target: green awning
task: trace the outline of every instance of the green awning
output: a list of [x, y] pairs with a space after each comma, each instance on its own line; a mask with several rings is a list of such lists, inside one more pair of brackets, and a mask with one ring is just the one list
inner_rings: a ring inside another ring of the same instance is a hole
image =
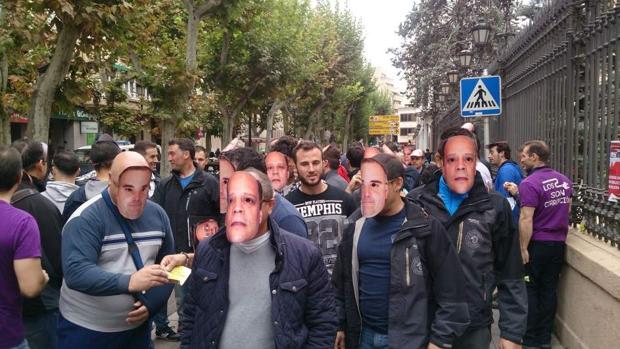
[[114, 63], [112, 67], [118, 71], [124, 72], [128, 72], [130, 68], [121, 63]]

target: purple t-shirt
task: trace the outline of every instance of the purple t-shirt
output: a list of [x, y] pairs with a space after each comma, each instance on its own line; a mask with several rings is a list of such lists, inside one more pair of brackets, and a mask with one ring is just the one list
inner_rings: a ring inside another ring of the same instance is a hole
[[0, 348], [7, 348], [15, 346], [25, 339], [21, 313], [22, 300], [13, 264], [14, 260], [30, 258], [36, 258], [41, 256], [40, 235], [37, 223], [31, 215], [10, 205], [4, 201], [0, 200], [0, 216], [3, 222], [0, 227], [0, 327], [3, 332], [0, 336]]
[[522, 207], [531, 207], [535, 208], [533, 219], [533, 229], [532, 240], [543, 241], [565, 241], [568, 230], [569, 222], [569, 211], [570, 199], [573, 193], [572, 181], [560, 173], [548, 167], [543, 167], [534, 170], [529, 176], [520, 183], [519, 188], [520, 199]]

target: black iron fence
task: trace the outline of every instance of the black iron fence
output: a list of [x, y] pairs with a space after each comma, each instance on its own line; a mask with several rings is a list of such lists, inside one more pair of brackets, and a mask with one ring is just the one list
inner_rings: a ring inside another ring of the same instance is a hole
[[[608, 202], [607, 186], [610, 142], [619, 139], [618, 131], [620, 112], [620, 5], [617, 1], [589, 0], [556, 0], [542, 10], [531, 26], [521, 32], [497, 60], [488, 68], [489, 74], [499, 74], [502, 78], [503, 114], [490, 120], [489, 141], [506, 140], [514, 149], [530, 139], [542, 139], [548, 143], [552, 152], [550, 165], [571, 177], [576, 185], [573, 216], [575, 224], [582, 224], [581, 228], [620, 248], [620, 203]], [[435, 146], [442, 130], [463, 123], [458, 106], [454, 106], [434, 119]], [[481, 131], [478, 137], [485, 139]]]

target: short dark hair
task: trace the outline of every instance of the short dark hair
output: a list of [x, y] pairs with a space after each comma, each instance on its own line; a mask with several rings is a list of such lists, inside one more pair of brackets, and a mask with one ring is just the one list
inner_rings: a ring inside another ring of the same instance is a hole
[[459, 127], [454, 127], [448, 129], [441, 134], [440, 138], [440, 142], [438, 152], [443, 160], [445, 153], [445, 146], [450, 138], [458, 136], [464, 136], [471, 139], [474, 143], [476, 150], [476, 154], [478, 157], [478, 150], [477, 148], [478, 144], [474, 134], [466, 129]]
[[486, 147], [490, 150], [495, 147], [498, 148], [495, 150], [499, 153], [504, 152], [504, 156], [506, 160], [510, 160], [511, 158], [511, 150], [509, 144], [505, 141], [497, 141], [499, 142], [491, 143]]
[[355, 168], [359, 168], [364, 155], [364, 148], [357, 144], [348, 148], [348, 149], [346, 153], [346, 157], [349, 161], [350, 165]]
[[243, 147], [227, 151], [221, 154], [220, 158], [228, 161], [232, 164], [236, 171], [240, 171], [249, 168], [254, 168], [259, 171], [266, 173], [266, 168], [263, 157], [256, 151], [251, 148]]
[[293, 158], [294, 150], [298, 143], [297, 139], [291, 136], [282, 136], [270, 147], [270, 151], [277, 151], [289, 157]]
[[22, 170], [22, 158], [18, 150], [14, 147], [10, 147], [6, 145], [0, 145], [0, 191], [6, 192], [13, 188], [19, 181]]
[[296, 165], [297, 161], [297, 153], [301, 150], [306, 151], [310, 151], [314, 149], [318, 149], [320, 151], [321, 155], [321, 160], [323, 160], [323, 154], [322, 150], [316, 142], [305, 140], [303, 140], [297, 144], [293, 150], [292, 157]]
[[25, 139], [21, 139], [12, 143], [12, 147], [16, 149], [21, 155], [22, 166], [23, 170], [28, 171], [34, 168], [37, 163], [42, 160], [47, 162], [47, 155], [43, 146], [41, 142]]
[[53, 166], [60, 172], [65, 175], [71, 176], [76, 174], [80, 167], [79, 157], [75, 153], [68, 151], [60, 151], [54, 155], [53, 162]]
[[391, 142], [391, 141], [384, 144], [394, 153], [398, 152], [398, 146], [395, 142]]
[[104, 141], [102, 142], [98, 142], [92, 145], [89, 155], [90, 159], [93, 164], [96, 171], [98, 171], [101, 169], [107, 169], [111, 168], [112, 163], [114, 159], [121, 151], [119, 147], [116, 143], [108, 141]]
[[205, 156], [208, 155], [205, 147], [204, 147], [200, 145], [196, 145], [195, 148], [195, 153], [202, 152], [206, 153], [205, 154]]
[[168, 144], [169, 146], [173, 145], [177, 145], [182, 151], [188, 151], [192, 160], [194, 160], [195, 156], [195, 148], [194, 144], [190, 139], [186, 138], [177, 138], [169, 141]]
[[133, 150], [144, 156], [146, 155], [146, 151], [153, 148], [157, 149], [157, 145], [153, 142], [145, 140], [142, 140], [135, 143]]
[[544, 141], [540, 140], [532, 140], [526, 142], [523, 147], [524, 151], [527, 146], [528, 148], [528, 155], [537, 154], [540, 160], [545, 163], [548, 162], [550, 155], [550, 150], [548, 146]]
[[440, 169], [437, 165], [431, 163], [426, 166], [422, 171], [420, 175], [419, 180], [420, 184], [425, 185], [433, 181], [434, 179], [441, 170]]
[[340, 163], [340, 157], [341, 155], [339, 149], [333, 146], [329, 146], [324, 152], [323, 154], [324, 158], [328, 161], [328, 165], [330, 169], [335, 170], [339, 169]]

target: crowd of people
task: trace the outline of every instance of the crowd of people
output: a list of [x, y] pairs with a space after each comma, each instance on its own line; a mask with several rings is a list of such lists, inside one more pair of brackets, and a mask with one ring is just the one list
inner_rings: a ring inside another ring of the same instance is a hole
[[[287, 136], [274, 140], [263, 154], [234, 142], [218, 154], [219, 170], [215, 176], [208, 171], [207, 150], [182, 137], [168, 142], [166, 150], [172, 173], [163, 179], [158, 175], [158, 145], [149, 141], [138, 141], [132, 151], [122, 151], [109, 135], [102, 135], [89, 152], [95, 171], [85, 183], [75, 183], [81, 166], [75, 153], [59, 151], [49, 160], [47, 144], [21, 139], [10, 146], [0, 145], [0, 268], [0, 322], [6, 333], [0, 337], [0, 349], [153, 348], [152, 331], [159, 340], [178, 341], [181, 348], [342, 348], [488, 349], [491, 341], [492, 307], [499, 308], [500, 349], [550, 348], [558, 282], [564, 254], [572, 192], [572, 181], [548, 166], [550, 150], [543, 140], [528, 141], [519, 148], [518, 163], [512, 160], [510, 144], [500, 141], [488, 145], [488, 161], [480, 156], [481, 146], [472, 123], [443, 131], [436, 153], [393, 143], [371, 146], [357, 142], [345, 149]], [[174, 291], [179, 323], [175, 330], [168, 320], [167, 302]], [[170, 271], [181, 266], [192, 269], [187, 282], [181, 284], [170, 277]]]

